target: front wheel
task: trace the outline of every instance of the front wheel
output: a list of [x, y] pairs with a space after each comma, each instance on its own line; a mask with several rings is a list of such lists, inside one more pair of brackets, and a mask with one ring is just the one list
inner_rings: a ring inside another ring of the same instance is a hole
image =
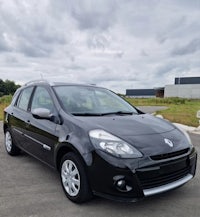
[[61, 183], [65, 193], [68, 198], [72, 201], [76, 203], [80, 203], [88, 201], [92, 197], [92, 193], [89, 184], [86, 172], [85, 170], [85, 166], [83, 161], [77, 154], [70, 152], [66, 154], [65, 154], [61, 161], [60, 168], [60, 173]]
[[6, 150], [8, 154], [12, 156], [19, 155], [20, 151], [20, 149], [14, 144], [12, 136], [10, 130], [6, 129], [5, 134], [5, 140], [4, 138], [5, 146]]

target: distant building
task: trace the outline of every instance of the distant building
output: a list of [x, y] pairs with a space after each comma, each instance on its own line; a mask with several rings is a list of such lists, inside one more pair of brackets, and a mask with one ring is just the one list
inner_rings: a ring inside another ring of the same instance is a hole
[[178, 77], [180, 78], [175, 78], [175, 84], [173, 85], [167, 85], [165, 86], [164, 97], [176, 97], [185, 98], [196, 99], [200, 99], [200, 77]]
[[162, 88], [146, 89], [127, 89], [126, 91], [126, 95], [127, 97], [142, 98], [148, 98], [163, 97], [164, 95], [164, 87], [160, 87]]
[[126, 96], [130, 97], [141, 98], [151, 98], [155, 97], [155, 90], [153, 89], [127, 89], [126, 92]]
[[185, 98], [196, 99], [200, 99], [200, 77], [176, 77], [173, 85], [167, 85], [164, 87], [149, 89], [127, 89], [126, 91], [126, 95], [127, 97], [140, 98], [146, 98], [165, 97], [176, 97]]
[[200, 77], [176, 77], [175, 80], [175, 85], [182, 84], [200, 84]]

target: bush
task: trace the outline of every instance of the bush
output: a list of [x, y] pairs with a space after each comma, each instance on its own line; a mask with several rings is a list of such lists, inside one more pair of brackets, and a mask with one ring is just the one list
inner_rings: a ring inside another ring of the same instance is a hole
[[9, 104], [11, 102], [12, 98], [12, 96], [10, 95], [6, 95], [8, 96], [4, 96], [0, 97], [0, 104]]

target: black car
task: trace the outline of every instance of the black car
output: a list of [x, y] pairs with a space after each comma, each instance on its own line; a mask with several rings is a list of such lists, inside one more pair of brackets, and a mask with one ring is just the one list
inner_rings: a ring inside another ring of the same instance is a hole
[[128, 103], [123, 99], [114, 93], [106, 89], [90, 85], [84, 85], [60, 83], [49, 83], [45, 81], [36, 81], [28, 83], [16, 91], [14, 95], [11, 104], [4, 110], [4, 122], [5, 146], [9, 155], [17, 155], [22, 150], [59, 171], [61, 180], [62, 186], [67, 197], [74, 202], [78, 203], [87, 201], [94, 195], [98, 195], [106, 198], [124, 201], [135, 201], [148, 196], [165, 192], [183, 185], [194, 177], [196, 168], [197, 154], [188, 135], [170, 123], [164, 120], [142, 112]]

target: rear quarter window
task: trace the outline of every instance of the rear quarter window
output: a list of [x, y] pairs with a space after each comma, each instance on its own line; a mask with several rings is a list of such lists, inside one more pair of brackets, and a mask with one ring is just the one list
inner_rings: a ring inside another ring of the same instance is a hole
[[17, 104], [16, 106], [21, 109], [27, 111], [30, 99], [33, 89], [33, 87], [29, 87], [24, 89], [23, 89], [20, 94], [18, 99]]

